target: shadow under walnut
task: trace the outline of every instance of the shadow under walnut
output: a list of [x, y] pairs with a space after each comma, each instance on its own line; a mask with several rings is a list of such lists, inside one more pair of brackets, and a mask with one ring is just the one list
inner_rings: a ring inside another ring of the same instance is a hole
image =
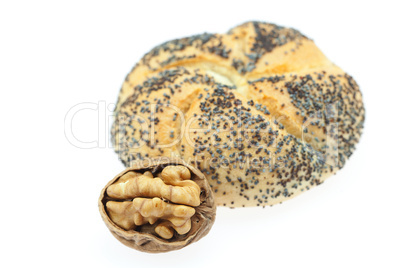
[[114, 236], [125, 245], [138, 250], [151, 253], [165, 252], [180, 249], [192, 243], [197, 241], [208, 233], [214, 223], [216, 212], [216, 208], [211, 189], [204, 175], [197, 169], [187, 164], [182, 159], [166, 158], [154, 158], [150, 161], [136, 162], [134, 166], [125, 170], [114, 178], [103, 188], [98, 202], [100, 213], [106, 225]]

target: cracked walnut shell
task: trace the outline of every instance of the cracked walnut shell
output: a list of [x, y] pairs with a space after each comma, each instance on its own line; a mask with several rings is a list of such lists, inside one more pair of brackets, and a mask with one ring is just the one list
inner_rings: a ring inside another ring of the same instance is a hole
[[204, 175], [197, 169], [187, 164], [182, 159], [166, 158], [157, 158], [150, 161], [136, 162], [134, 167], [129, 168], [119, 174], [106, 185], [102, 191], [98, 203], [101, 215], [108, 228], [119, 241], [128, 246], [141, 251], [154, 253], [175, 250], [179, 249], [193, 242], [197, 241], [208, 233], [215, 219], [216, 208], [210, 187]]

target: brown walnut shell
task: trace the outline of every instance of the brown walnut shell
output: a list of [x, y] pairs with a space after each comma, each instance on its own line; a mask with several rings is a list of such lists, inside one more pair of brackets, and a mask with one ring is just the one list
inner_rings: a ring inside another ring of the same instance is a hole
[[[98, 203], [101, 216], [106, 225], [114, 236], [125, 245], [143, 252], [154, 253], [166, 252], [180, 249], [192, 243], [197, 241], [206, 235], [209, 231], [214, 223], [216, 212], [216, 207], [211, 189], [204, 175], [197, 169], [178, 158], [173, 158], [161, 157], [151, 159], [144, 161], [137, 161], [133, 163], [132, 167], [128, 168], [113, 178], [102, 190]], [[123, 229], [114, 223], [110, 218], [106, 209], [106, 202], [114, 200], [106, 194], [107, 188], [118, 180], [122, 176], [128, 172], [133, 171], [143, 173], [149, 170], [155, 177], [165, 166], [180, 165], [187, 167], [191, 173], [191, 180], [195, 182], [201, 189], [200, 200], [201, 202], [199, 206], [195, 207], [195, 213], [191, 218], [191, 228], [188, 233], [181, 235], [175, 233], [171, 239], [164, 239], [156, 235], [153, 225], [148, 224], [136, 227], [135, 230], [127, 230]]]

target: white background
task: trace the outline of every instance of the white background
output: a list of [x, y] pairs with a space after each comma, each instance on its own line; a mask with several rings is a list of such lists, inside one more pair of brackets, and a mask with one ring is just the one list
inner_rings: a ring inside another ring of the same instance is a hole
[[[0, 71], [1, 147], [0, 242], [2, 246], [0, 267], [120, 267], [298, 267], [401, 267], [402, 238], [401, 111], [402, 84], [401, 79], [401, 16], [397, 1], [319, 1], [315, 2], [303, 1], [246, 1], [153, 2], [89, 1], [2, 1], [0, 5]], [[313, 39], [327, 56], [355, 78], [362, 90], [366, 109], [366, 119], [364, 133], [356, 151], [343, 169], [320, 186], [290, 201], [269, 208], [227, 209], [218, 207], [216, 223], [205, 238], [179, 251], [157, 255], [138, 252], [122, 245], [110, 234], [101, 219], [97, 207], [97, 201], [101, 188], [124, 168], [108, 143], [109, 122], [104, 120], [112, 114], [102, 107], [112, 108], [123, 80], [134, 64], [151, 48], [167, 40], [205, 32], [226, 32], [229, 28], [249, 20], [261, 20], [295, 28]], [[80, 103], [91, 103], [100, 109], [77, 113], [73, 119], [72, 130], [76, 138], [82, 141], [98, 141], [97, 148], [87, 149], [78, 148], [65, 137], [65, 118], [71, 108]]]

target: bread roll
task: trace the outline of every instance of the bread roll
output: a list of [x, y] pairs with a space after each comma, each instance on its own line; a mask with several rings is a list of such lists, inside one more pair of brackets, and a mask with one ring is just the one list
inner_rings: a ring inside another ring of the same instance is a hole
[[179, 157], [202, 171], [210, 183], [217, 205], [235, 207], [272, 205], [293, 197], [321, 183], [343, 166], [354, 150], [362, 133], [364, 118], [364, 108], [359, 88], [353, 78], [329, 61], [311, 40], [296, 30], [262, 22], [247, 22], [230, 30], [227, 34], [202, 34], [167, 42], [156, 47], [146, 54], [127, 76], [123, 84], [116, 106], [112, 137], [115, 149], [124, 164], [128, 167], [135, 161], [162, 156]]

